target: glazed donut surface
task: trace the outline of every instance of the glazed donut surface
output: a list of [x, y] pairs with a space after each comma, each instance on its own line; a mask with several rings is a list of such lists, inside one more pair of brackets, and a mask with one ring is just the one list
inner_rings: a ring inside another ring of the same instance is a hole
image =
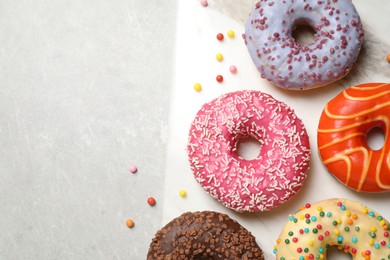
[[[226, 206], [237, 211], [267, 211], [285, 202], [297, 193], [302, 187], [309, 167], [310, 155], [309, 139], [304, 125], [291, 108], [267, 94], [257, 91], [238, 91], [223, 95], [216, 99], [203, 105], [197, 114], [190, 128], [187, 148], [190, 165], [196, 179], [207, 192]], [[252, 160], [245, 160], [237, 153], [237, 144], [240, 139], [250, 136], [259, 141], [261, 146], [258, 156]]]
[[326, 251], [329, 246], [335, 246], [347, 253], [351, 254], [353, 259], [358, 260], [381, 260], [390, 259], [390, 251], [389, 222], [382, 216], [376, 212], [359, 203], [345, 199], [336, 199], [336, 198], [318, 202], [312, 205], [307, 204], [300, 209], [296, 214], [290, 215], [288, 221], [283, 228], [277, 242], [274, 250], [277, 260], [306, 259], [326, 259]]
[[[345, 90], [329, 102], [327, 104], [323, 111], [319, 121], [317, 142], [321, 158], [328, 171], [340, 181], [353, 190], [367, 192], [379, 192], [390, 191], [390, 140], [389, 136], [390, 126], [390, 84], [378, 83], [369, 83], [351, 87]], [[376, 127], [381, 129], [385, 136], [385, 141], [383, 147], [378, 150], [371, 149], [367, 144], [367, 133], [371, 130]]]
[[[262, 77], [283, 88], [297, 90], [319, 87], [337, 80], [345, 76], [352, 68], [360, 51], [364, 34], [359, 15], [350, 0], [261, 0], [256, 4], [255, 8], [251, 13], [245, 25], [245, 40], [249, 53]], [[292, 35], [295, 27], [301, 24], [309, 24], [315, 31], [314, 42], [307, 45], [302, 45], [296, 42]]]
[[254, 236], [247, 230], [237, 222], [226, 215], [211, 211], [204, 211], [202, 212], [188, 212], [183, 214], [179, 217], [174, 219], [163, 228], [157, 232], [151, 243], [147, 258], [148, 260], [157, 259], [251, 259], [262, 260], [264, 259], [262, 250], [257, 244]]

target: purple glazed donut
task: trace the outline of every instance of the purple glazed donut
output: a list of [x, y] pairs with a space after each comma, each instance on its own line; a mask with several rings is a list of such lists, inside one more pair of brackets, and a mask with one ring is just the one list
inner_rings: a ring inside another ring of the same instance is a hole
[[[335, 81], [347, 75], [355, 63], [361, 48], [364, 34], [359, 15], [350, 0], [260, 0], [251, 13], [246, 23], [244, 37], [249, 53], [262, 77], [282, 88], [294, 90], [301, 90], [319, 87]], [[302, 45], [294, 40], [292, 34], [295, 28], [301, 24], [310, 25], [315, 31], [314, 42], [307, 45]]]

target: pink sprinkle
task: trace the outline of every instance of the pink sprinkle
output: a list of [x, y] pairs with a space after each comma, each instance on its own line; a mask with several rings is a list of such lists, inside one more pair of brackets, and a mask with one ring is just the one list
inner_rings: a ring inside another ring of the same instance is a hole
[[204, 7], [207, 7], [208, 5], [208, 4], [207, 0], [200, 0], [200, 4]]
[[235, 74], [237, 71], [237, 67], [235, 65], [231, 65], [229, 69], [232, 74]]
[[132, 173], [136, 173], [137, 171], [137, 167], [134, 165], [130, 165], [129, 167], [129, 171]]

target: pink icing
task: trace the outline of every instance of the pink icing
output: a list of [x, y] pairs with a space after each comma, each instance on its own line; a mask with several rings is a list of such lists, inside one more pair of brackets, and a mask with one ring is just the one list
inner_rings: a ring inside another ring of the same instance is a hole
[[[190, 128], [188, 145], [187, 147], [190, 165], [196, 179], [209, 194], [220, 201], [226, 206], [237, 211], [267, 211], [285, 202], [297, 193], [303, 185], [309, 165], [310, 157], [310, 148], [308, 135], [302, 122], [288, 106], [269, 95], [258, 91], [239, 91], [226, 94], [204, 105], [197, 114]], [[240, 157], [237, 151], [237, 142], [248, 135], [260, 141], [261, 146], [258, 156], [252, 160], [246, 160]]]

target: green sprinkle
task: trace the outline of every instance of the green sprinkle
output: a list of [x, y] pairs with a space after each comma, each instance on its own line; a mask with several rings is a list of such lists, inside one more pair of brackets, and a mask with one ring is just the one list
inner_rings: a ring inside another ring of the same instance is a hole
[[358, 226], [356, 226], [355, 229], [356, 231], [360, 231], [360, 227]]

